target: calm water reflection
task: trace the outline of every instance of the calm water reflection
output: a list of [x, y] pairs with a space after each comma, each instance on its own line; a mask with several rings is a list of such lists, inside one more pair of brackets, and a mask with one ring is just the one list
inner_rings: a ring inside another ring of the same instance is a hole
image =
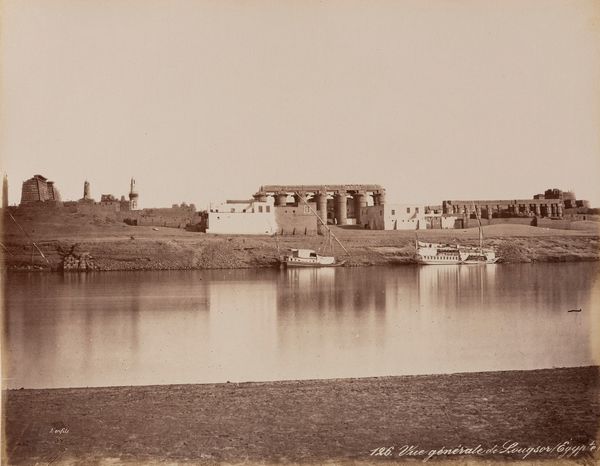
[[[8, 388], [101, 386], [347, 377], [545, 368], [596, 364], [593, 331], [600, 329], [598, 273], [597, 263], [563, 264], [354, 268], [302, 270], [253, 270], [180, 272], [108, 273], [87, 275], [17, 274], [3, 278], [6, 287], [5, 340]], [[582, 313], [566, 312], [581, 307]]]

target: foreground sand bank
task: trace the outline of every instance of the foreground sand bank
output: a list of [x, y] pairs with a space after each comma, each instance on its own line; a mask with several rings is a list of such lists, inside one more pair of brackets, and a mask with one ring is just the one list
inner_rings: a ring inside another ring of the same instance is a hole
[[[59, 464], [73, 461], [88, 464], [99, 461], [115, 464], [168, 462], [213, 464], [249, 462], [322, 464], [326, 462], [389, 464], [389, 460], [402, 461], [412, 458], [420, 461], [436, 450], [431, 461], [456, 460], [540, 460], [565, 461], [590, 462], [590, 451], [597, 442], [600, 419], [600, 367], [586, 367], [545, 370], [312, 381], [294, 381], [258, 383], [155, 386], [38, 390], [13, 390], [5, 392], [7, 449], [11, 464]], [[371, 456], [371, 451], [380, 447], [394, 447], [389, 458]], [[461, 447], [476, 450], [479, 454], [452, 454], [448, 449]], [[529, 454], [521, 448], [537, 448]]]

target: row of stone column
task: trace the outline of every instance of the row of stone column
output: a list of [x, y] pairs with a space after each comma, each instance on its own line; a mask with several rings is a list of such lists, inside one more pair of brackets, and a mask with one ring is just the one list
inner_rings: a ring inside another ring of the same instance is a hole
[[[343, 225], [347, 224], [347, 205], [349, 192], [343, 191], [338, 191], [333, 193], [334, 207], [334, 219], [338, 225]], [[327, 207], [328, 193], [321, 191], [312, 193], [313, 197], [309, 199], [304, 194], [304, 199], [308, 202], [315, 202], [317, 207], [317, 213], [323, 222], [327, 223]], [[354, 210], [358, 224], [362, 222], [362, 209], [367, 206], [367, 192], [355, 192], [350, 194], [354, 203]], [[288, 192], [279, 192], [274, 194], [274, 206], [284, 206], [287, 204]], [[373, 194], [373, 201], [374, 205], [383, 205], [385, 202], [385, 193], [381, 192], [377, 192]], [[257, 201], [266, 202], [268, 195], [260, 193], [254, 196]], [[299, 206], [302, 205], [301, 194], [294, 194], [295, 201]]]
[[475, 213], [481, 217], [482, 207], [486, 209], [486, 218], [491, 219], [493, 211], [500, 212], [507, 209], [509, 213], [516, 215], [520, 213], [524, 213], [528, 214], [533, 213], [537, 216], [556, 217], [563, 217], [563, 209], [562, 205], [557, 203], [540, 204], [536, 204], [532, 204], [484, 205], [484, 206], [477, 204], [473, 207], [472, 205], [452, 205], [449, 213], [461, 215], [470, 215], [471, 213]]

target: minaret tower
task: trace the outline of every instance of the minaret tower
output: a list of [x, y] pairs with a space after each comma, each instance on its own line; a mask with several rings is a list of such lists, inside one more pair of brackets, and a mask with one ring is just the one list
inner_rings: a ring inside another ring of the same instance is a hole
[[130, 192], [129, 191], [130, 209], [133, 210], [137, 210], [138, 206], [138, 198], [139, 196], [135, 187], [135, 179], [131, 177]]
[[90, 200], [91, 199], [90, 192], [90, 183], [86, 180], [85, 182], [84, 180], [84, 185], [83, 200], [86, 201]]
[[8, 206], [8, 178], [6, 173], [3, 178], [2, 193], [2, 208], [7, 208]]

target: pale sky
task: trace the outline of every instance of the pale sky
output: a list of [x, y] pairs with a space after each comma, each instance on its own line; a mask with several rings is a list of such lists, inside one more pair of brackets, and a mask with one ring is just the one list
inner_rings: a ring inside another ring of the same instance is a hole
[[99, 199], [101, 193], [127, 194], [130, 176], [136, 177], [142, 207], [166, 206], [184, 201], [204, 207], [212, 200], [248, 198], [261, 184], [380, 183], [388, 189], [388, 201], [436, 204], [445, 199], [527, 199], [549, 187], [575, 190], [578, 197], [600, 204], [600, 2], [581, 0], [422, 0], [406, 1], [112, 0], [4, 0], [2, 7], [0, 149], [2, 168], [10, 178], [10, 203], [19, 203], [21, 182], [37, 172], [55, 181], [65, 200], [81, 198], [85, 178], [91, 183], [92, 196]]

